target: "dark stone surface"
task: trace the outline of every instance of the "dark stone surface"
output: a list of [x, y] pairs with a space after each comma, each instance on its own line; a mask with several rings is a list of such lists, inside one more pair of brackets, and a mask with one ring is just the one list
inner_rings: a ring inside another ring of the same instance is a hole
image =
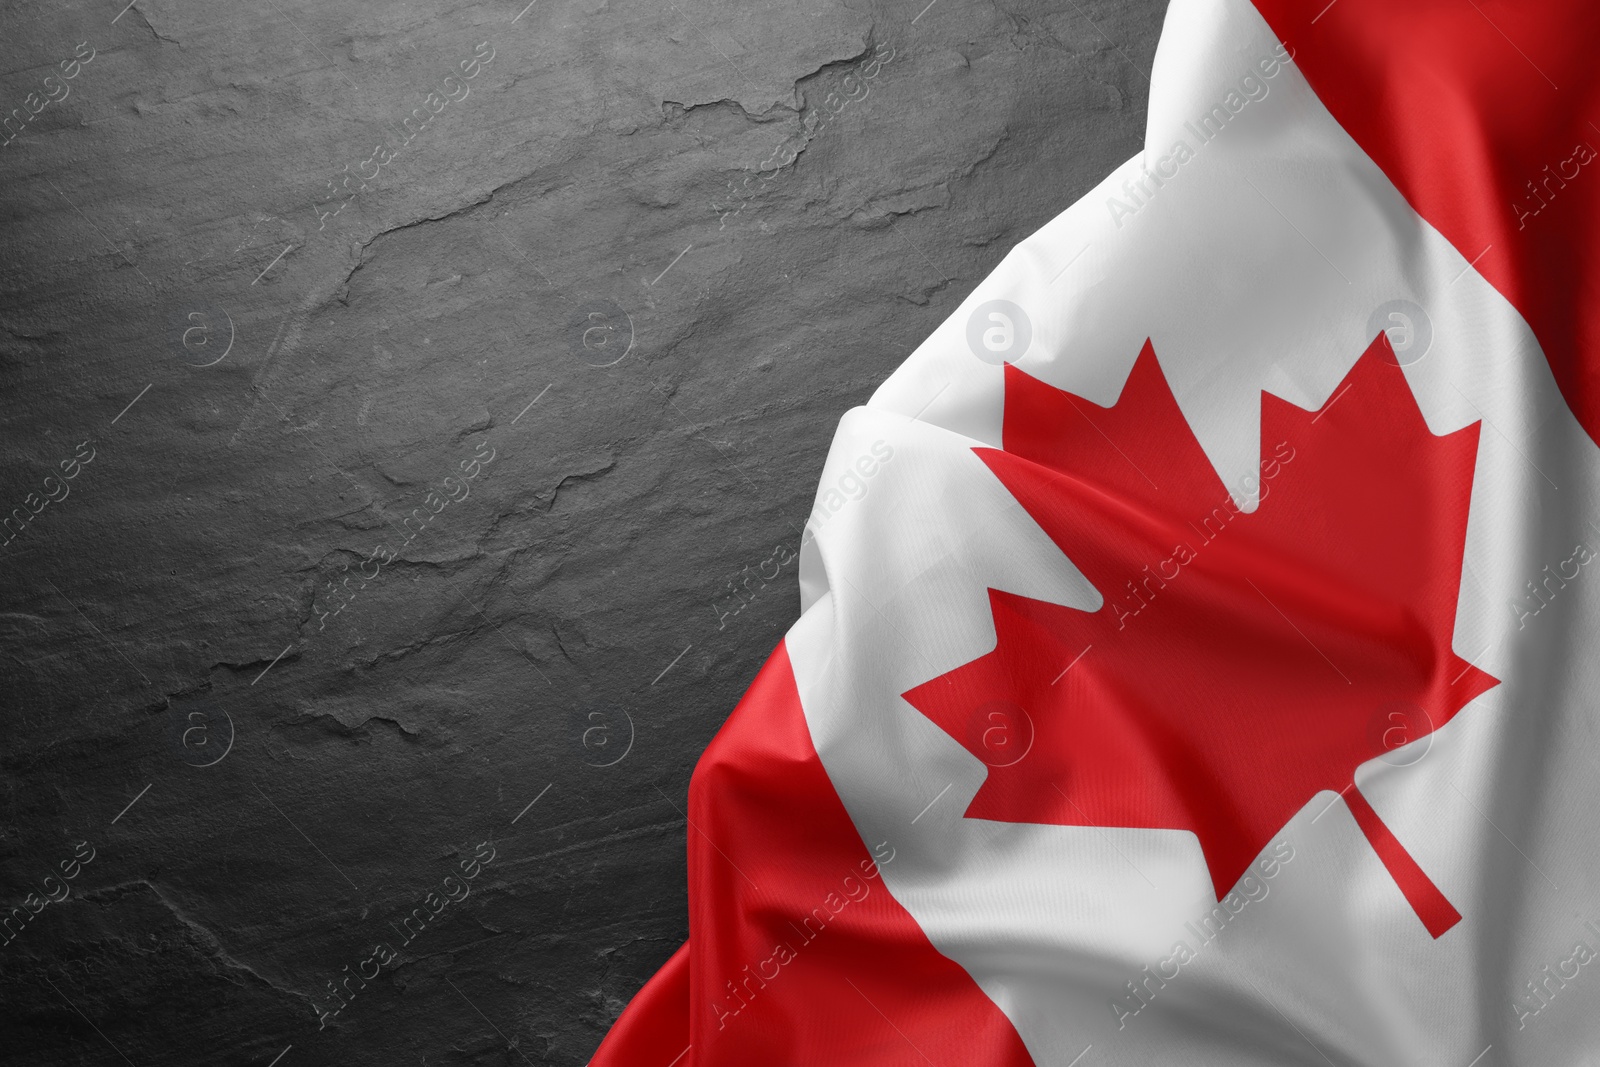
[[[334, 1064], [583, 1063], [629, 997], [686, 936], [683, 799], [693, 763], [798, 608], [793, 552], [837, 418], [871, 391], [1003, 255], [1138, 148], [1161, 5], [1153, 0], [898, 3], [548, 0], [426, 4], [97, 0], [6, 5], [0, 92], [19, 132], [0, 152], [1, 512], [14, 515], [0, 558], [5, 724], [0, 802], [0, 902], [14, 911], [0, 951], [0, 1046], [7, 1064], [261, 1064]], [[322, 1029], [330, 980], [382, 967]], [[355, 195], [340, 212], [329, 182], [349, 174]]]

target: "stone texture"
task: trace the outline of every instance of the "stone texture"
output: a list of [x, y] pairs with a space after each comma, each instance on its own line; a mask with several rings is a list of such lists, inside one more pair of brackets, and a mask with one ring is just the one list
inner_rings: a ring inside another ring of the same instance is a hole
[[[0, 1043], [9, 1064], [258, 1064], [310, 1064], [582, 1063], [639, 984], [686, 938], [683, 799], [692, 765], [798, 606], [792, 561], [835, 421], [886, 376], [1008, 250], [1138, 149], [1161, 5], [1151, 0], [902, 3], [548, 0], [420, 5], [101, 1], [7, 5], [0, 103], [20, 130], [0, 152], [1, 513], [14, 515], [0, 551], [6, 740], [0, 748], [0, 904], [15, 911], [0, 951]], [[328, 983], [380, 966], [337, 1014]]]

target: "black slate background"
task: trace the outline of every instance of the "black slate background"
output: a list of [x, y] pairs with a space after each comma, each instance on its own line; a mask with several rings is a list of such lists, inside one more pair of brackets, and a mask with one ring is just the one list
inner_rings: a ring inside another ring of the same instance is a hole
[[[859, 1], [555, 0], [420, 4], [75, 0], [6, 4], [0, 21], [0, 109], [28, 122], [0, 152], [0, 511], [15, 516], [0, 553], [0, 907], [0, 1056], [8, 1064], [582, 1064], [636, 988], [687, 937], [683, 802], [693, 763], [798, 609], [792, 561], [836, 419], [877, 385], [1013, 246], [1139, 148], [1161, 5], [1154, 0]], [[494, 56], [337, 215], [318, 221], [332, 179], [371, 171], [374, 146], [400, 144], [400, 120], [483, 42]], [[383, 941], [398, 957], [319, 1029], [329, 983], [355, 971]], [[399, 923], [475, 856], [494, 855], [465, 888], [405, 944]], [[65, 98], [32, 112], [75, 49], [84, 56]]]

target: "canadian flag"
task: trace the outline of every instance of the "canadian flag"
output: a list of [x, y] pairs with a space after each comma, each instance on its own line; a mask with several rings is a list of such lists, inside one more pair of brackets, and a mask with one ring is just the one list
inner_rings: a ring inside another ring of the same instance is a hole
[[802, 613], [699, 763], [689, 794], [690, 940], [629, 1005], [592, 1061], [597, 1067], [797, 1065], [1572, 1065], [1600, 1063], [1600, 654], [1600, 165], [1600, 6], [1570, 0], [1173, 0], [1155, 65], [1145, 149], [1011, 254], [836, 434], [800, 567]]

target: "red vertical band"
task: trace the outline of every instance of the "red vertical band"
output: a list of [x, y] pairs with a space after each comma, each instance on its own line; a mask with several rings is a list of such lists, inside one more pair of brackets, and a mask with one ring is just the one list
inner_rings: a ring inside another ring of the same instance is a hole
[[816, 754], [785, 647], [779, 644], [702, 758], [690, 783], [688, 816], [691, 940], [624, 1012], [592, 1062], [595, 1067], [732, 1067], [827, 1064], [831, 1067], [923, 1067], [931, 1063], [1031, 1067], [1033, 1062], [1009, 1019], [958, 964], [941, 954], [885, 885], [883, 869], [895, 863], [894, 841], [864, 843]]
[[1322, 103], [1421, 215], [1510, 302], [1532, 328], [1571, 411], [1593, 439], [1600, 443], [1600, 64], [1595, 63], [1595, 45], [1600, 39], [1600, 5], [1590, 0], [1316, 0], [1255, 0], [1255, 5], [1281, 39]]
[[1019, 1067], [1033, 1064], [1013, 1025], [962, 968], [937, 951], [916, 921], [888, 891], [881, 868], [894, 864], [894, 840], [864, 842], [817, 758], [785, 645], [780, 643], [699, 763], [692, 780], [689, 801], [691, 1012], [694, 1067], [741, 1067], [790, 1064], [871, 1065], [983, 1064], [987, 1067]]

